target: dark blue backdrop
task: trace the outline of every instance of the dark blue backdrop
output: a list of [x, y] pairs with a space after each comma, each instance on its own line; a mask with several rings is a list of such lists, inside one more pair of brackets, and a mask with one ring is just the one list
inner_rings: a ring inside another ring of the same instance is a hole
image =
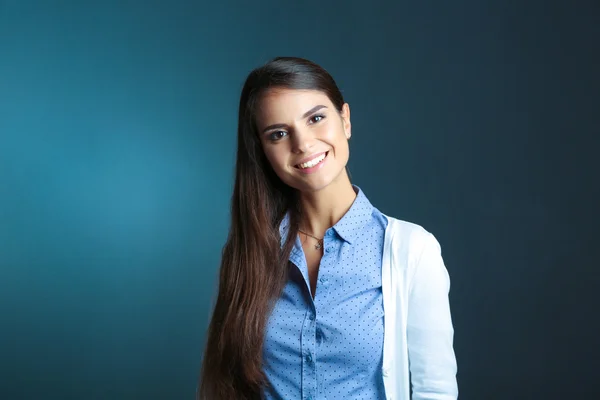
[[353, 179], [383, 212], [421, 224], [438, 236], [452, 280], [451, 296], [461, 399], [567, 399], [599, 396], [597, 361], [599, 356], [597, 294], [599, 285], [597, 236], [599, 194], [597, 154], [600, 123], [598, 117], [600, 21], [597, 2], [440, 2], [354, 1], [313, 3], [269, 1], [68, 1], [0, 0], [0, 399], [187, 399], [193, 396], [216, 279], [220, 251], [226, 237], [234, 161], [237, 101], [243, 80], [250, 69], [277, 55], [301, 55], [322, 64], [335, 76], [352, 108], [353, 132], [350, 167]]

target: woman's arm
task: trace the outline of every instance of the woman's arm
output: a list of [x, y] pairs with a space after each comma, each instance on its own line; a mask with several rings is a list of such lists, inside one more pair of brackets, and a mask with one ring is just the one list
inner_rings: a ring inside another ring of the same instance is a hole
[[445, 400], [456, 399], [458, 395], [458, 390], [456, 378], [457, 366], [453, 346], [453, 338], [454, 332], [452, 323], [448, 296], [450, 285], [449, 275], [442, 259], [440, 245], [433, 235], [426, 233], [422, 247], [421, 254], [417, 259], [409, 293], [407, 328], [407, 339], [411, 377], [412, 395], [412, 400]]

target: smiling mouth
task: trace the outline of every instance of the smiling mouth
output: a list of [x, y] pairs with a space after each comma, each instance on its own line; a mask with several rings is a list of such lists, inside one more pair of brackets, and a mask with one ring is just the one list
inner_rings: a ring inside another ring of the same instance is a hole
[[307, 169], [312, 168], [318, 165], [324, 161], [327, 156], [329, 152], [329, 150], [321, 155], [310, 161], [305, 163], [295, 165], [294, 167], [298, 169]]

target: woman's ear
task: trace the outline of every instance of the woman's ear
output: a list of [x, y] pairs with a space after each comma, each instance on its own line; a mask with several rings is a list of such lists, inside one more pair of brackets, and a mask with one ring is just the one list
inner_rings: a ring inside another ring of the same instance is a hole
[[342, 108], [341, 116], [342, 118], [345, 135], [347, 139], [350, 139], [351, 135], [351, 129], [350, 112], [350, 108], [348, 103], [345, 103]]

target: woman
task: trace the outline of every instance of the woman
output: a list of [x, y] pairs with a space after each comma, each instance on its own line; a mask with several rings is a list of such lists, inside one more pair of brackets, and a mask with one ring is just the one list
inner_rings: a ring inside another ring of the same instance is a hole
[[359, 187], [351, 183], [347, 170], [351, 132], [350, 111], [332, 77], [318, 65], [300, 58], [280, 57], [251, 72], [243, 87], [239, 108], [237, 160], [230, 233], [223, 251], [218, 296], [209, 329], [198, 394], [198, 399], [384, 399], [405, 400], [412, 399], [453, 399], [457, 398], [456, 363], [453, 348], [453, 331], [448, 300], [449, 280], [436, 239], [421, 227], [384, 215], [373, 206]]

